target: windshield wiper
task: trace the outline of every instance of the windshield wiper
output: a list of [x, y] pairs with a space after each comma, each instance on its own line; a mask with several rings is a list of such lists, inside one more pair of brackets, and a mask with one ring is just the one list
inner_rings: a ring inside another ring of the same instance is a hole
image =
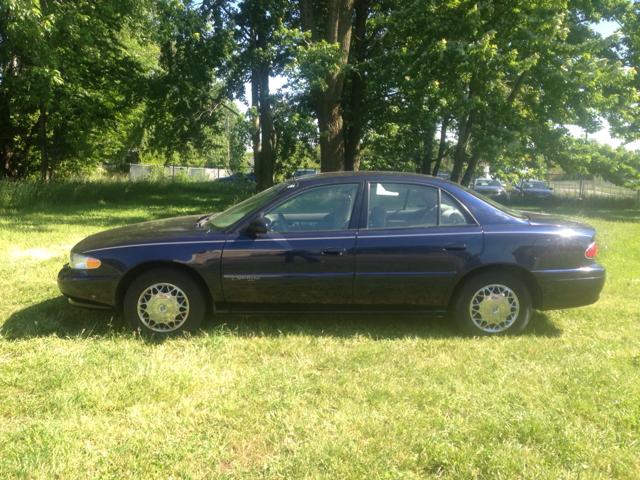
[[216, 213], [215, 213], [204, 215], [197, 219], [196, 224], [199, 228], [203, 227], [205, 223], [215, 216], [219, 215], [220, 212]]

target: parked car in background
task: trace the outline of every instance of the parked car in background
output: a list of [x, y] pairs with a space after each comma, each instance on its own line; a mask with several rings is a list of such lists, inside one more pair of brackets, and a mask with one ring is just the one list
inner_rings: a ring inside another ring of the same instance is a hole
[[255, 182], [255, 176], [254, 172], [247, 174], [240, 172], [236, 172], [231, 175], [227, 177], [223, 177], [218, 179], [218, 181], [228, 182], [251, 181]]
[[439, 178], [441, 178], [445, 180], [450, 180], [450, 175], [445, 173], [438, 173], [437, 176]]
[[478, 192], [489, 197], [507, 199], [508, 195], [506, 191], [498, 180], [494, 180], [489, 178], [480, 178], [475, 180], [473, 187], [472, 186], [473, 190]]
[[317, 174], [319, 172], [315, 169], [297, 169], [292, 178], [296, 178], [301, 176]]
[[105, 231], [85, 238], [71, 249], [70, 261], [58, 274], [59, 289], [75, 306], [121, 309], [134, 330], [163, 337], [197, 329], [205, 315], [215, 313], [339, 311], [384, 312], [409, 311], [426, 315], [443, 315], [449, 311], [461, 330], [472, 335], [520, 334], [528, 324], [532, 309], [549, 310], [583, 306], [597, 301], [605, 281], [605, 269], [594, 261], [597, 251], [594, 228], [585, 223], [557, 216], [511, 210], [470, 189], [431, 176], [385, 172], [343, 172], [300, 177], [272, 187], [220, 213], [160, 219]]
[[519, 181], [514, 188], [511, 194], [519, 194], [522, 196], [534, 197], [543, 198], [547, 198], [553, 196], [554, 194], [551, 188], [547, 186], [545, 182], [537, 180], [527, 180], [525, 181]]

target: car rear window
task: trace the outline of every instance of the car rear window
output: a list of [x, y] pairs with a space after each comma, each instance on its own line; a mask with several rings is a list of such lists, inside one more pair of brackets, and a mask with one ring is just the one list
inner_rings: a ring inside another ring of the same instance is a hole
[[506, 214], [520, 219], [527, 219], [528, 217], [516, 210], [511, 209], [477, 192], [462, 185], [456, 185], [467, 193], [476, 197], [480, 199], [484, 202], [488, 204]]

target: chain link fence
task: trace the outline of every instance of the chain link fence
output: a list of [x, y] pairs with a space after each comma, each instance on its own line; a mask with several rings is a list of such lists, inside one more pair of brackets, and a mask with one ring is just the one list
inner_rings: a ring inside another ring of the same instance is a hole
[[184, 174], [187, 178], [202, 181], [207, 181], [214, 180], [231, 175], [229, 170], [222, 168], [202, 168], [190, 167], [131, 164], [130, 167], [130, 178], [133, 180], [143, 179], [156, 176], [163, 177], [173, 177], [177, 175]]
[[549, 187], [553, 188], [554, 194], [558, 195], [580, 197], [591, 196], [627, 198], [635, 198], [640, 199], [640, 189], [633, 189], [620, 186], [614, 184], [596, 176], [586, 175], [548, 174], [542, 177]]

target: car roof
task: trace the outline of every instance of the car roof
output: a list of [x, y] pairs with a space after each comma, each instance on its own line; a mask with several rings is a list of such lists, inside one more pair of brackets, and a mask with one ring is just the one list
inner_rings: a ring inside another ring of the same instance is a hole
[[300, 177], [296, 181], [301, 185], [315, 183], [319, 184], [324, 183], [332, 183], [336, 181], [347, 181], [351, 180], [360, 181], [417, 181], [424, 182], [425, 180], [435, 184], [452, 184], [447, 180], [437, 177], [420, 174], [403, 172], [360, 171], [356, 172], [343, 172], [321, 173]]

